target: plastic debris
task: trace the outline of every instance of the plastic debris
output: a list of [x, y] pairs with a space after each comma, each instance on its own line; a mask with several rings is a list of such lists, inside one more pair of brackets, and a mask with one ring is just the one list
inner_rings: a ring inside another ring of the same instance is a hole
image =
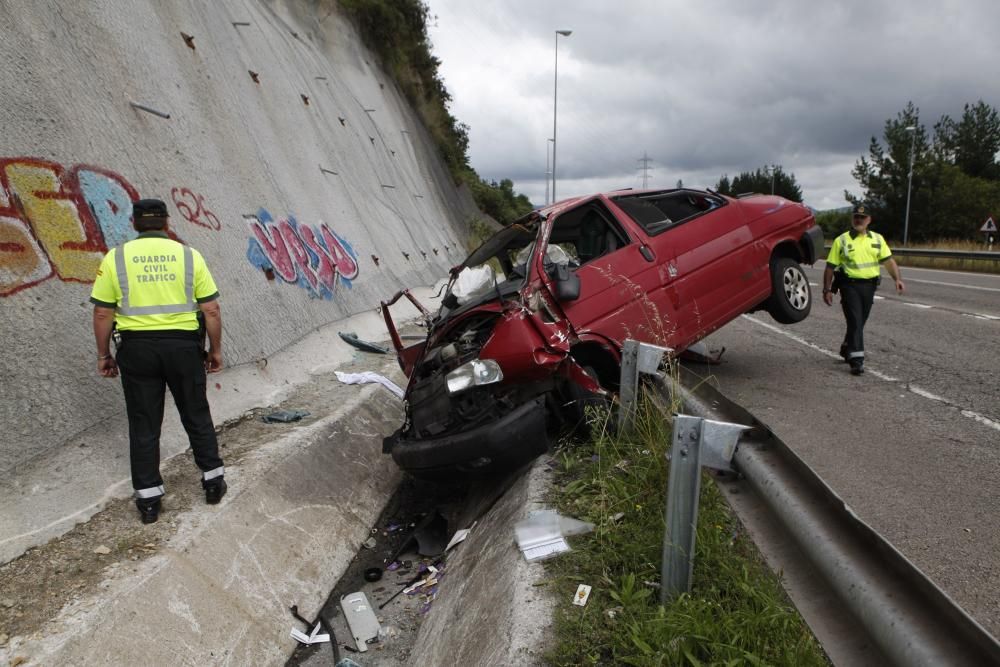
[[368, 371], [357, 373], [346, 373], [335, 370], [335, 374], [339, 381], [345, 384], [359, 384], [378, 383], [385, 387], [401, 399], [404, 395], [404, 390], [387, 378], [377, 373]]
[[579, 606], [586, 606], [592, 587], [588, 585], [580, 584], [574, 596], [573, 604]]
[[363, 351], [380, 354], [388, 354], [388, 348], [381, 346], [377, 344], [365, 341], [359, 339], [355, 333], [351, 332], [346, 333], [338, 331], [338, 335], [346, 342], [356, 348]]
[[594, 528], [593, 524], [562, 516], [554, 510], [538, 510], [530, 513], [528, 517], [515, 525], [515, 536], [517, 544], [528, 562], [540, 561], [571, 550], [564, 537], [591, 532]]
[[395, 571], [399, 569], [401, 564], [397, 561], [393, 561], [393, 562], [389, 564], [386, 568], [387, 571]]
[[287, 423], [301, 420], [302, 418], [310, 415], [309, 411], [297, 410], [279, 410], [263, 416], [262, 415], [261, 420], [266, 423]]
[[362, 543], [362, 547], [369, 549], [373, 549], [377, 546], [377, 541], [374, 537], [370, 537]]
[[721, 359], [726, 349], [725, 347], [718, 349], [709, 349], [707, 345], [700, 341], [693, 344], [683, 351], [679, 353], [680, 358], [684, 360], [714, 365], [721, 364]]

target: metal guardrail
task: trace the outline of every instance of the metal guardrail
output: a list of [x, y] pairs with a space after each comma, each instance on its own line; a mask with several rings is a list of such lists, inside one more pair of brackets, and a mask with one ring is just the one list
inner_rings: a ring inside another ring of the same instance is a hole
[[[894, 255], [902, 256], [921, 257], [947, 259], [961, 259], [991, 261], [1000, 262], [1000, 252], [976, 251], [964, 251], [948, 250], [901, 248], [892, 247], [891, 250]], [[831, 246], [826, 244], [824, 248], [827, 253], [829, 253]]]
[[[855, 515], [838, 495], [764, 424], [702, 380], [682, 369], [682, 387], [674, 387], [660, 374], [651, 371], [650, 356], [663, 350], [628, 340], [624, 350], [647, 363], [623, 365], [621, 386], [637, 387], [640, 372], [649, 376], [662, 397], [679, 390], [686, 410], [697, 417], [742, 425], [748, 429], [735, 448], [731, 464], [747, 481], [842, 604], [890, 663], [898, 665], [1000, 665], [1000, 643], [868, 524]], [[683, 560], [693, 546], [681, 525], [681, 543], [664, 546], [665, 559], [673, 551], [675, 585], [683, 588], [690, 562]], [[623, 414], [634, 413], [636, 396], [632, 394], [622, 406]], [[675, 512], [674, 523], [691, 520]], [[690, 487], [678, 491], [689, 499]], [[668, 537], [672, 531], [668, 509]], [[706, 438], [696, 435], [699, 445]], [[690, 422], [681, 426], [690, 431]]]

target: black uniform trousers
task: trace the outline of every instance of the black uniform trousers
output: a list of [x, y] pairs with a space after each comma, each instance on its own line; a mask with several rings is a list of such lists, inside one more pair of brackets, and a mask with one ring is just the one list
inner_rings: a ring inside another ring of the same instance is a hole
[[[197, 332], [174, 331], [121, 332], [122, 338], [116, 357], [121, 375], [129, 425], [131, 471], [133, 486], [137, 491], [146, 490], [143, 497], [152, 498], [163, 494], [154, 490], [163, 484], [159, 470], [161, 429], [165, 400], [165, 388], [169, 387], [192, 448], [196, 464], [204, 473], [222, 468], [223, 463], [218, 453], [218, 445], [206, 392], [206, 375], [203, 352]], [[214, 483], [221, 482], [222, 476], [213, 478]]]
[[875, 280], [857, 280], [847, 279], [840, 286], [842, 308], [847, 324], [845, 337], [842, 349], [849, 362], [854, 363], [864, 362], [864, 343], [863, 330], [871, 310], [877, 285]]

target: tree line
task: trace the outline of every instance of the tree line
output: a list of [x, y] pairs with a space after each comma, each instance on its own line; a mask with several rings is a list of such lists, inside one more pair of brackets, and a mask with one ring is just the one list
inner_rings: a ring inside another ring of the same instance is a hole
[[941, 238], [982, 239], [980, 228], [988, 217], [1000, 212], [994, 208], [1000, 203], [1000, 164], [996, 161], [1000, 148], [1000, 115], [996, 109], [981, 100], [973, 104], [965, 104], [961, 118], [956, 121], [946, 114], [929, 129], [920, 122], [919, 110], [911, 101], [895, 118], [885, 121], [882, 142], [872, 136], [867, 156], [860, 156], [851, 173], [863, 190], [860, 196], [845, 190], [845, 197], [851, 204], [863, 200], [870, 205], [881, 232], [892, 238], [902, 239], [906, 216], [906, 203], [911, 161], [913, 165], [908, 232], [908, 241], [924, 241]]
[[[872, 136], [867, 155], [861, 155], [851, 171], [861, 190], [860, 195], [845, 190], [845, 209], [817, 213], [817, 221], [828, 236], [835, 236], [849, 227], [850, 207], [863, 201], [871, 208], [880, 233], [896, 241], [902, 241], [905, 232], [908, 242], [941, 239], [984, 239], [980, 229], [987, 218], [1000, 215], [1000, 111], [980, 100], [973, 104], [965, 104], [961, 118], [956, 120], [945, 114], [929, 129], [920, 122], [919, 109], [911, 102], [893, 118], [885, 121], [882, 140]], [[718, 192], [732, 196], [749, 193], [772, 193], [801, 203], [802, 195], [794, 175], [775, 165], [741, 173], [731, 180], [723, 174], [715, 188]], [[906, 211], [908, 187], [911, 192], [908, 224]], [[909, 179], [912, 159], [912, 185]]]

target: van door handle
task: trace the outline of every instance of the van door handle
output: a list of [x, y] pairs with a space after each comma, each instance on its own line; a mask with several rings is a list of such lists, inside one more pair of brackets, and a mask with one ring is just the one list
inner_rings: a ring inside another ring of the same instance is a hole
[[655, 261], [655, 255], [651, 249], [647, 245], [642, 245], [639, 250], [643, 257], [649, 262]]

